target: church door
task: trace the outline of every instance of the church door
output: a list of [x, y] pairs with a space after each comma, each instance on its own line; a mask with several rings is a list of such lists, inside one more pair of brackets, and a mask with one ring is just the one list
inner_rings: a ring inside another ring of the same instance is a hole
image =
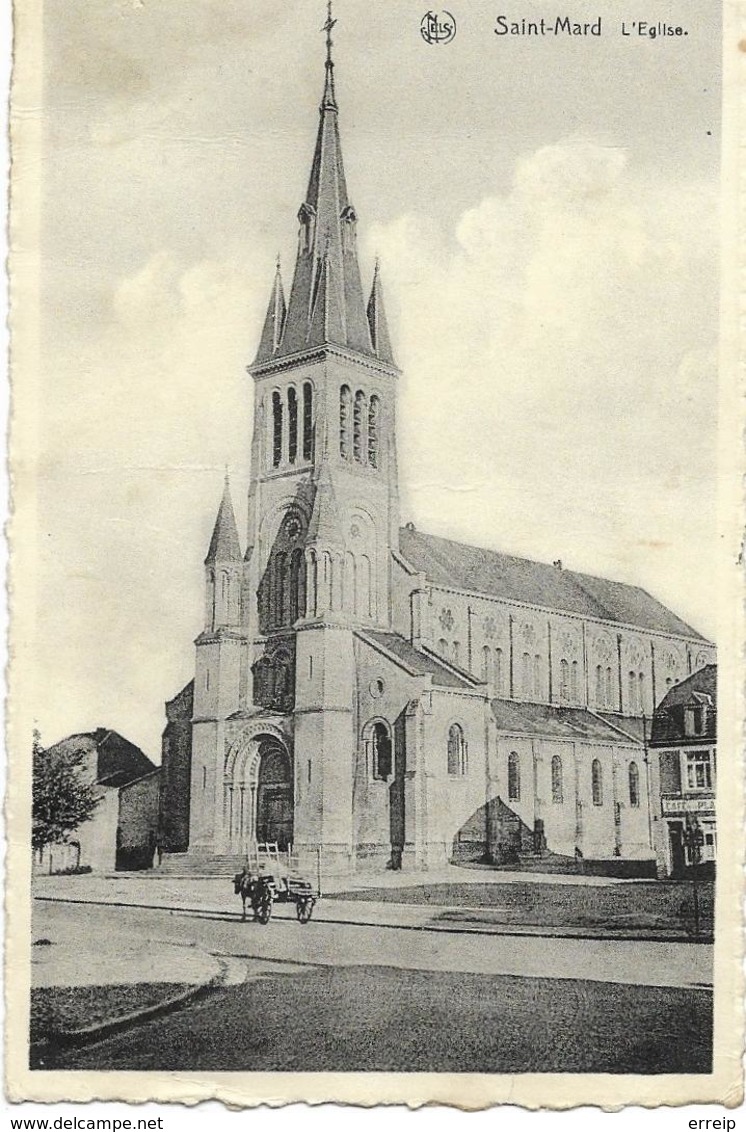
[[287, 753], [278, 745], [269, 742], [263, 746], [259, 770], [257, 794], [256, 840], [260, 843], [267, 842], [276, 842], [281, 850], [286, 850], [293, 840], [293, 788], [290, 763]]

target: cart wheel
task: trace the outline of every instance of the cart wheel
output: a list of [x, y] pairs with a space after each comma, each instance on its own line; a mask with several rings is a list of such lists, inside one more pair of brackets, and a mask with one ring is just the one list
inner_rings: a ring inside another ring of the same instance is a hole
[[312, 915], [314, 904], [313, 898], [307, 897], [308, 898], [298, 900], [296, 906], [296, 912], [298, 921], [302, 924], [308, 923]]

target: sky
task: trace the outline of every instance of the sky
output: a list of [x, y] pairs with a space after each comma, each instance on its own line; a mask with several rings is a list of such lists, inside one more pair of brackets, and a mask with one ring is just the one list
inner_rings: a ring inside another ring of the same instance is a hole
[[[452, 44], [427, 45], [418, 31], [425, 8], [411, 0], [338, 0], [334, 36], [340, 127], [350, 196], [356, 208], [364, 286], [379, 255], [394, 348], [400, 368], [398, 441], [403, 519], [428, 532], [644, 586], [702, 633], [714, 636], [715, 489], [720, 53], [718, 6], [709, 0], [647, 3], [645, 17], [683, 25], [690, 34], [675, 39], [622, 37], [617, 5], [573, 3], [572, 18], [603, 18], [599, 39], [531, 39], [494, 36], [496, 7], [481, 0], [450, 6], [459, 26]], [[240, 523], [245, 521], [253, 390], [244, 369], [255, 354], [278, 253], [289, 289], [300, 206], [310, 170], [323, 76], [323, 3], [313, 0], [45, 0], [43, 42], [42, 361], [37, 390], [42, 412], [38, 454], [37, 717], [44, 741], [100, 726], [118, 729], [158, 762], [164, 705], [190, 678], [203, 614], [203, 562], [228, 466]], [[557, 15], [544, 0], [507, 17]]]

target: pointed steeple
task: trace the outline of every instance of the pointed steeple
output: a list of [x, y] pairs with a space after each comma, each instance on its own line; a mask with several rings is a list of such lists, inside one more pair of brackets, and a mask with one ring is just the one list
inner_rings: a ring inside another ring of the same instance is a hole
[[280, 259], [278, 255], [276, 267], [276, 272], [264, 325], [256, 358], [258, 362], [269, 360], [276, 352], [282, 337], [286, 313], [286, 306], [281, 275]]
[[[281, 340], [274, 356], [280, 357], [329, 342], [345, 346], [366, 354], [373, 354], [363, 295], [356, 246], [356, 214], [349, 200], [340, 144], [331, 33], [336, 21], [332, 19], [330, 5], [325, 26], [327, 36], [324, 86], [319, 110], [320, 122], [306, 196], [298, 215], [300, 224], [299, 243], [295, 271]], [[325, 318], [316, 317], [319, 294], [324, 287], [327, 305]], [[329, 288], [330, 278], [334, 286]]]
[[372, 288], [367, 307], [367, 316], [373, 348], [377, 356], [382, 360], [395, 365], [385, 311], [378, 258], [376, 260]]
[[229, 478], [226, 473], [224, 484], [224, 489], [205, 564], [235, 561], [240, 562], [242, 558], [236, 520], [231, 498]]

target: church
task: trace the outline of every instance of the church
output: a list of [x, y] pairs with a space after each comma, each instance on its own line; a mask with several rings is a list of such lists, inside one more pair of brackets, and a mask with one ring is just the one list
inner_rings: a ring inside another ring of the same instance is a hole
[[205, 626], [197, 638], [194, 680], [166, 705], [160, 825], [162, 847], [178, 866], [236, 862], [256, 840], [319, 856], [327, 870], [437, 868], [450, 861], [513, 862], [547, 857], [632, 875], [654, 863], [657, 825], [644, 727], [671, 686], [716, 660], [714, 646], [643, 589], [429, 535], [400, 520], [396, 440], [398, 366], [388, 328], [379, 266], [364, 291], [356, 249], [357, 213], [351, 204], [343, 165], [329, 28], [318, 134], [305, 198], [300, 206], [297, 257], [287, 298], [278, 266], [251, 375], [255, 397], [247, 528], [239, 532], [227, 478], [205, 564]]

